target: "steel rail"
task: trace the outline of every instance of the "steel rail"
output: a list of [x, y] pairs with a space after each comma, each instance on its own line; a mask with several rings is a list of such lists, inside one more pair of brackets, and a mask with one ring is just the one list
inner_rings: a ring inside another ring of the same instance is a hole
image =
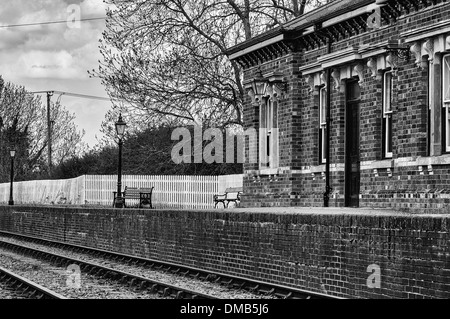
[[83, 246], [56, 241], [4, 231], [0, 231], [0, 236], [22, 239], [42, 244], [65, 249], [69, 248], [76, 252], [89, 254], [97, 257], [112, 259], [110, 260], [127, 263], [133, 265], [142, 265], [153, 269], [191, 277], [198, 279], [217, 283], [225, 286], [229, 288], [242, 289], [257, 294], [269, 296], [272, 295], [282, 299], [346, 299], [318, 292], [295, 288], [283, 285], [275, 284], [253, 279], [216, 272], [158, 260], [145, 258]]
[[172, 297], [178, 299], [217, 299], [216, 297], [175, 286], [166, 283], [107, 267], [97, 264], [74, 258], [52, 253], [42, 250], [24, 246], [0, 240], [0, 247], [15, 252], [28, 255], [37, 258], [49, 261], [60, 266], [64, 265], [67, 266], [74, 264], [79, 266], [82, 271], [89, 274], [113, 280], [118, 281], [122, 284], [126, 284], [139, 290], [147, 290], [153, 293], [157, 293], [165, 297]]
[[67, 298], [55, 292], [36, 283], [13, 272], [2, 267], [0, 267], [0, 281], [11, 287], [16, 291], [23, 295], [31, 299], [67, 299]]

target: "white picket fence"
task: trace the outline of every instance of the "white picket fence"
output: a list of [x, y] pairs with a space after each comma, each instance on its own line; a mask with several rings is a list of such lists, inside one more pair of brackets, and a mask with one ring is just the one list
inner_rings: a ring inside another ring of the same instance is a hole
[[[209, 176], [134, 176], [124, 175], [122, 179], [122, 186], [137, 187], [155, 187], [152, 198], [153, 206], [157, 208], [196, 209], [209, 209], [214, 207], [213, 195], [223, 193], [227, 187], [243, 187], [243, 175]], [[117, 176], [103, 175], [88, 175], [72, 179], [64, 180], [50, 180], [15, 182], [13, 186], [13, 199], [16, 204], [58, 204], [112, 206], [113, 202], [113, 192], [117, 190]], [[10, 183], [0, 184], [0, 203], [8, 203]]]
[[[84, 176], [78, 178], [63, 180], [43, 180], [20, 182], [13, 182], [13, 199], [16, 204], [61, 204], [65, 203], [70, 204], [75, 204], [82, 205], [85, 201], [85, 195]], [[0, 184], [0, 203], [6, 203], [9, 201], [10, 191], [10, 183]]]

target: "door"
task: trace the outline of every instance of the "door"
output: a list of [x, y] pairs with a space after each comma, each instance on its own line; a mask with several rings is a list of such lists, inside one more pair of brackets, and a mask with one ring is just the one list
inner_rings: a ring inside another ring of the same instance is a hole
[[360, 112], [359, 108], [360, 100], [360, 88], [358, 82], [347, 82], [346, 107], [346, 144], [345, 177], [345, 207], [359, 207], [360, 181]]

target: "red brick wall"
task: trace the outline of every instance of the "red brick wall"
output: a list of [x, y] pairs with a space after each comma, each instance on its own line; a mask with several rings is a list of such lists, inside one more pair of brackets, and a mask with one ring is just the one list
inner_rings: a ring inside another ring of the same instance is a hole
[[[332, 209], [330, 214], [316, 212], [296, 214], [287, 212], [282, 214], [211, 211], [160, 211], [97, 209], [78, 209], [43, 207], [14, 207], [0, 206], [0, 230], [15, 232], [78, 244], [163, 260], [276, 283], [349, 298], [450, 298], [450, 234], [450, 215], [424, 216], [396, 214], [377, 216], [368, 211], [346, 215]], [[368, 288], [367, 280], [370, 275], [366, 268], [375, 264], [381, 268], [381, 288]]]

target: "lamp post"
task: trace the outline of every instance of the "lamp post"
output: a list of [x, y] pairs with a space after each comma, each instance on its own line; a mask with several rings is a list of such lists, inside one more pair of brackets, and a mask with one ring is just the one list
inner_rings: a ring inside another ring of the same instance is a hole
[[123, 138], [125, 131], [126, 125], [127, 124], [123, 121], [121, 113], [118, 120], [115, 124], [116, 132], [118, 136], [119, 140], [118, 144], [119, 146], [118, 172], [117, 194], [115, 204], [115, 208], [123, 208], [124, 204], [123, 202], [121, 188], [122, 190], [122, 181], [121, 183], [122, 175], [122, 154]]
[[11, 163], [10, 180], [10, 194], [9, 205], [14, 205], [13, 194], [13, 188], [14, 170], [14, 159], [16, 151], [13, 149], [10, 150]]

